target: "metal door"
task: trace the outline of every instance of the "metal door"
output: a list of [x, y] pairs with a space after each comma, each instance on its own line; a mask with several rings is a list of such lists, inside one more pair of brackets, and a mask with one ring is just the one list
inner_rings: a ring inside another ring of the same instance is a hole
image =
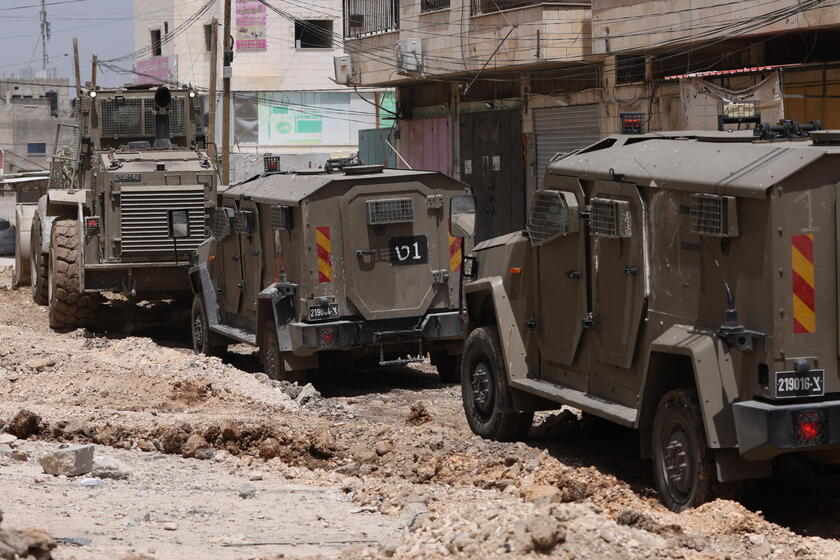
[[525, 224], [526, 202], [524, 164], [524, 149], [520, 111], [487, 111], [460, 115], [461, 179], [472, 187], [476, 197], [478, 210], [477, 239], [482, 240], [523, 229]]
[[[452, 121], [450, 116], [399, 121], [399, 148], [400, 154], [414, 170], [430, 170], [437, 171], [452, 176]], [[404, 161], [399, 161], [397, 165], [401, 168], [406, 168]]]
[[344, 264], [346, 273], [348, 297], [366, 319], [376, 319], [420, 316], [427, 310], [438, 290], [447, 288], [445, 283], [436, 283], [433, 271], [448, 271], [448, 228], [442, 226], [444, 208], [429, 206], [427, 197], [431, 192], [429, 188], [418, 182], [396, 184], [357, 186], [342, 197], [341, 202]]
[[[234, 315], [239, 314], [243, 283], [243, 274], [241, 258], [241, 251], [239, 235], [233, 231], [220, 243], [220, 251], [218, 267], [221, 272], [223, 283], [221, 289], [222, 310], [228, 315]], [[223, 207], [236, 211], [236, 202], [232, 200], [223, 200]]]
[[589, 104], [561, 107], [557, 107], [534, 110], [534, 133], [536, 148], [536, 176], [538, 188], [542, 187], [548, 162], [558, 153], [568, 152], [588, 146], [598, 141], [601, 136], [599, 123], [600, 119], [600, 106], [596, 104]]
[[259, 215], [256, 203], [249, 201], [242, 201], [240, 205], [240, 212], [252, 212], [252, 233], [244, 232], [239, 234], [244, 277], [244, 287], [243, 291], [244, 297], [242, 313], [251, 318], [256, 319], [257, 297], [262, 288], [262, 263], [260, 225]]
[[595, 336], [595, 355], [598, 361], [625, 368], [631, 367], [642, 317], [647, 298], [647, 268], [645, 249], [645, 207], [635, 184], [607, 181], [595, 181], [590, 200], [589, 232], [591, 239], [591, 263], [593, 327]]
[[396, 146], [396, 132], [395, 128], [390, 128], [367, 129], [358, 131], [359, 148], [359, 158], [360, 162], [366, 165], [383, 165], [387, 168], [397, 168], [396, 155], [391, 146]]
[[[571, 377], [562, 366], [571, 366], [575, 359], [588, 311], [587, 288], [589, 277], [586, 262], [587, 239], [585, 229], [581, 227], [577, 231], [551, 239], [537, 247], [539, 295], [538, 315], [536, 321], [542, 364], [541, 371], [544, 378], [580, 390], [585, 390], [585, 380]], [[561, 180], [560, 184], [552, 188], [562, 192], [573, 193], [579, 208], [585, 207], [585, 196], [578, 179], [568, 177]], [[542, 203], [540, 197], [535, 197], [535, 205]], [[531, 214], [540, 210], [536, 206]]]

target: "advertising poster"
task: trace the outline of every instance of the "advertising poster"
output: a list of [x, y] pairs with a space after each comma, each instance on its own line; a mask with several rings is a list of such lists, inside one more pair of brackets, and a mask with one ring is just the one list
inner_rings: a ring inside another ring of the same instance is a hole
[[263, 4], [259, 2], [246, 0], [237, 0], [236, 5], [236, 51], [262, 50], [267, 48], [266, 30], [267, 18], [267, 7]]
[[138, 61], [134, 66], [134, 72], [137, 73], [136, 79], [137, 83], [162, 84], [169, 82], [171, 78], [171, 66], [170, 57], [155, 57], [149, 59]]

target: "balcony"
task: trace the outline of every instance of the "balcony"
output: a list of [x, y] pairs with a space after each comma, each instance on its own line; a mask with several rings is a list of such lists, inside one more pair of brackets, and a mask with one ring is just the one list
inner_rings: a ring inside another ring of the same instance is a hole
[[591, 2], [584, 0], [552, 0], [548, 1], [544, 0], [470, 0], [470, 15], [476, 15], [485, 14], [520, 8], [548, 3], [553, 4], [564, 4], [589, 5]]
[[399, 30], [399, 15], [400, 9], [399, 0], [343, 0], [344, 26], [344, 38], [357, 38]]
[[426, 13], [444, 9], [450, 9], [450, 0], [421, 0], [420, 5], [421, 9], [421, 13]]

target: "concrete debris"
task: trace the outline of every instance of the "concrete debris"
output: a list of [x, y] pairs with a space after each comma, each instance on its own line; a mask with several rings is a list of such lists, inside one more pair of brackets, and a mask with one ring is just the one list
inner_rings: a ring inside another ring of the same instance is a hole
[[80, 484], [86, 487], [95, 487], [104, 486], [104, 481], [100, 478], [94, 477], [83, 478]]
[[295, 401], [300, 405], [304, 405], [317, 399], [321, 398], [321, 394], [315, 388], [311, 383], [309, 383], [303, 386], [298, 394], [295, 398]]
[[0, 433], [0, 445], [8, 445], [12, 444], [17, 441], [18, 438], [14, 435], [9, 433]]
[[76, 476], [89, 473], [93, 469], [94, 449], [94, 445], [81, 445], [58, 450], [41, 458], [39, 462], [45, 473], [56, 476], [60, 475], [71, 476]]
[[113, 458], [100, 455], [94, 457], [93, 466], [90, 475], [103, 479], [122, 480], [127, 480], [129, 477], [129, 472], [127, 466], [123, 463]]
[[243, 483], [240, 487], [238, 491], [239, 497], [243, 499], [248, 499], [253, 498], [256, 494], [256, 488], [252, 484], [248, 483]]
[[249, 481], [259, 481], [263, 480], [263, 473], [262, 473], [258, 471], [254, 471], [249, 474]]
[[163, 523], [162, 528], [167, 531], [175, 531], [179, 528], [178, 527], [177, 523], [173, 522], [167, 522]]

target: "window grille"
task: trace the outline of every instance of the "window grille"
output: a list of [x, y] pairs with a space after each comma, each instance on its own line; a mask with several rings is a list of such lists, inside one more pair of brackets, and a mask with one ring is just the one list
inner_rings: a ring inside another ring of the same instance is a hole
[[690, 208], [690, 220], [692, 233], [717, 237], [723, 237], [738, 236], [736, 205], [735, 197], [707, 194], [694, 194], [691, 199]]
[[548, 190], [539, 191], [535, 194], [527, 227], [530, 239], [536, 244], [541, 244], [555, 236], [567, 234], [578, 230], [577, 224], [578, 220], [578, 207], [576, 198], [573, 193]]
[[403, 198], [399, 199], [373, 200], [367, 201], [368, 225], [375, 225], [395, 223], [412, 222], [414, 218], [413, 200], [408, 198]]
[[611, 238], [627, 238], [631, 236], [630, 203], [627, 201], [603, 198], [593, 198], [591, 202], [590, 223], [590, 233], [595, 236]]

